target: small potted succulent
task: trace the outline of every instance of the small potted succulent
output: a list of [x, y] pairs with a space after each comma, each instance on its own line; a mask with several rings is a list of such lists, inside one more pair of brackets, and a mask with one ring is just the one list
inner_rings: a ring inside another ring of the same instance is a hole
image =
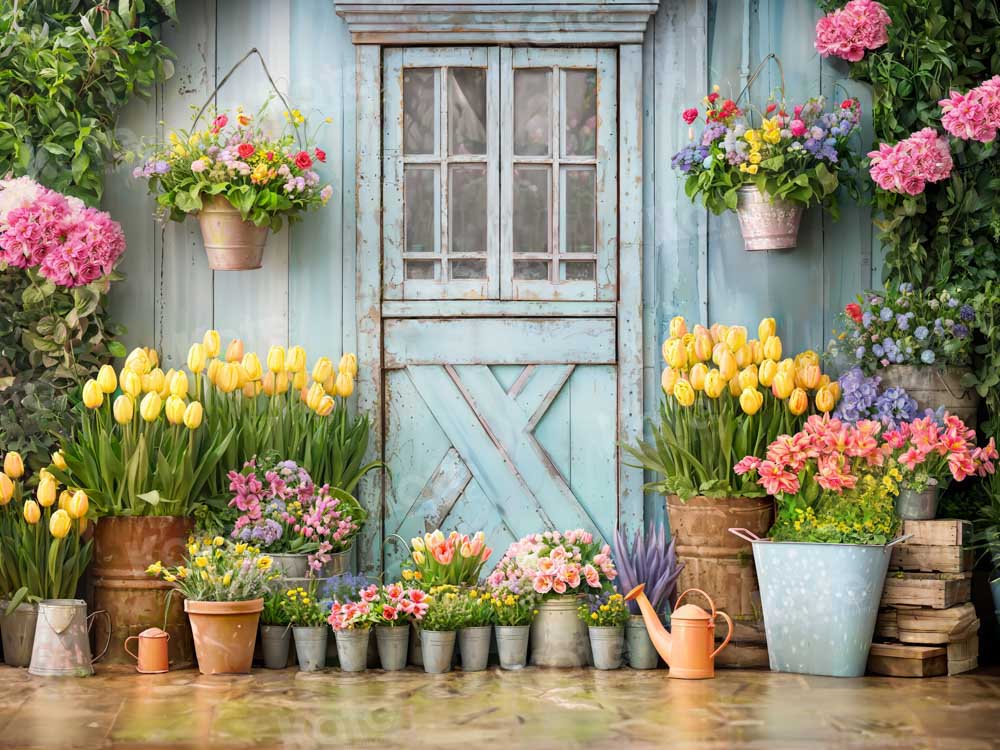
[[463, 672], [483, 671], [487, 667], [492, 636], [494, 612], [489, 593], [483, 589], [473, 588], [460, 594], [459, 605], [458, 642]]
[[428, 609], [427, 596], [421, 589], [407, 588], [397, 582], [379, 588], [378, 599], [374, 602], [376, 617], [375, 625], [376, 645], [382, 667], [384, 671], [400, 671], [406, 667], [409, 641], [409, 623], [421, 621]]
[[286, 603], [287, 599], [285, 592], [272, 592], [265, 597], [260, 619], [260, 635], [265, 668], [272, 669], [283, 669], [288, 666], [289, 654], [292, 636], [291, 623]]
[[325, 666], [329, 628], [314, 588], [307, 589], [300, 587], [286, 590], [286, 610], [292, 627], [297, 658], [300, 670], [306, 672], [321, 671]]
[[420, 632], [424, 671], [429, 674], [441, 674], [451, 670], [457, 633], [461, 623], [461, 592], [457, 587], [448, 585], [430, 588], [427, 611], [421, 623]]
[[518, 590], [505, 585], [490, 591], [490, 602], [493, 609], [493, 614], [500, 666], [506, 670], [517, 670], [525, 667], [527, 662], [529, 638], [531, 624], [537, 613], [538, 596], [532, 592], [522, 593]]
[[379, 587], [373, 584], [359, 590], [335, 599], [332, 603], [328, 621], [335, 633], [338, 659], [343, 672], [361, 672], [367, 669], [368, 649], [372, 628], [379, 620], [379, 615], [376, 605], [379, 599]]
[[613, 670], [622, 667], [625, 639], [625, 626], [629, 619], [629, 611], [622, 595], [616, 592], [603, 592], [589, 595], [586, 602], [579, 607], [578, 614], [581, 620], [587, 624], [593, 658], [593, 666], [600, 670]]

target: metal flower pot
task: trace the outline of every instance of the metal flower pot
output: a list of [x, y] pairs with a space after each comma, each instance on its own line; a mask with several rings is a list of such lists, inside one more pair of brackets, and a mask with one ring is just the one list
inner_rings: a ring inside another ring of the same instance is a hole
[[580, 667], [585, 666], [591, 662], [590, 643], [587, 631], [587, 626], [578, 616], [578, 611], [581, 601], [577, 595], [566, 595], [546, 600], [539, 605], [538, 613], [531, 626], [531, 663], [536, 666], [567, 667]]
[[290, 553], [270, 554], [272, 561], [272, 570], [281, 576], [283, 580], [294, 579], [303, 579], [308, 577], [309, 570], [307, 554]]
[[342, 630], [336, 632], [337, 652], [341, 670], [345, 672], [364, 672], [367, 667], [368, 648], [370, 636], [370, 628], [361, 630]]
[[409, 628], [407, 624], [396, 626], [378, 625], [375, 629], [377, 649], [381, 666], [384, 671], [400, 671], [405, 669], [407, 658], [410, 635]]
[[287, 625], [261, 625], [260, 628], [262, 649], [265, 669], [285, 669], [288, 665], [292, 634], [291, 627]]
[[222, 195], [203, 199], [203, 209], [197, 213], [210, 269], [223, 271], [238, 270], [253, 270], [261, 267], [264, 248], [268, 233], [269, 226], [258, 227], [251, 222], [243, 220], [239, 211]]
[[492, 625], [461, 628], [458, 633], [459, 650], [463, 672], [484, 671], [487, 667], [492, 637]]
[[659, 656], [648, 634], [642, 615], [631, 615], [625, 627], [626, 649], [629, 666], [634, 669], [641, 670], [657, 669]]
[[760, 192], [756, 186], [748, 185], [738, 189], [737, 215], [747, 251], [792, 249], [797, 246], [797, 237], [803, 209], [800, 204], [780, 199], [771, 200], [769, 196]]
[[14, 667], [28, 667], [30, 663], [38, 615], [38, 605], [34, 603], [22, 603], [9, 615], [5, 614], [9, 605], [9, 600], [0, 600], [0, 636], [3, 646], [4, 660], [7, 665]]
[[335, 553], [331, 553], [329, 561], [323, 565], [319, 574], [319, 578], [330, 578], [348, 573], [350, 569], [351, 556], [353, 551], [350, 547], [349, 549]]
[[921, 491], [915, 491], [907, 488], [901, 487], [895, 502], [896, 515], [905, 520], [932, 520], [936, 517], [939, 493], [938, 485], [932, 485]]
[[409, 663], [415, 666], [422, 667], [423, 665], [422, 645], [420, 632], [422, 631], [417, 623], [413, 623], [410, 629], [410, 636], [408, 657]]
[[589, 636], [593, 657], [593, 664], [596, 669], [603, 670], [613, 670], [621, 668], [623, 661], [623, 657], [625, 637], [625, 626], [588, 626]]
[[89, 632], [91, 624], [99, 614], [109, 619], [107, 612], [100, 611], [87, 616], [87, 602], [77, 599], [45, 599], [39, 605], [29, 673], [38, 676], [54, 676], [77, 677], [94, 675], [93, 663], [106, 653], [111, 640], [110, 631], [102, 651], [96, 658], [92, 656]]
[[327, 625], [302, 627], [298, 626], [292, 628], [294, 636], [295, 648], [300, 671], [307, 672], [320, 671], [325, 668], [327, 642], [329, 629]]
[[456, 631], [430, 631], [421, 629], [420, 633], [422, 649], [424, 671], [429, 674], [442, 674], [451, 671], [456, 639]]
[[526, 667], [527, 659], [530, 629], [530, 625], [512, 626], [497, 625], [495, 628], [500, 666], [506, 670], [517, 670]]

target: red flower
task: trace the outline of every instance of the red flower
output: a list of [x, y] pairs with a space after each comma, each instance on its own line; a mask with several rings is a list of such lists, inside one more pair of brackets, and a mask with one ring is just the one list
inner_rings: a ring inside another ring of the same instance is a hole
[[315, 158], [320, 162], [326, 162], [326, 154], [323, 150], [318, 147], [314, 149]]
[[254, 154], [255, 150], [254, 145], [246, 143], [240, 143], [237, 148], [237, 152], [241, 159], [247, 159]]
[[300, 151], [295, 157], [295, 163], [297, 167], [303, 170], [308, 169], [312, 164], [312, 159], [306, 151]]
[[842, 109], [850, 109], [858, 103], [853, 99], [845, 99], [840, 105]]
[[845, 313], [856, 323], [861, 323], [863, 318], [862, 309], [858, 303], [850, 303], [845, 306]]
[[228, 121], [228, 117], [224, 114], [218, 116], [214, 119], [211, 127], [211, 131], [213, 134], [217, 134], [227, 125]]
[[777, 106], [775, 103], [770, 103], [766, 108], [766, 114], [770, 114], [776, 110]]
[[269, 151], [265, 153], [265, 157], [267, 161], [273, 161], [275, 157], [275, 155], [273, 151]]
[[715, 92], [713, 92], [707, 96], [707, 100], [711, 103], [713, 103], [719, 98], [719, 94]]

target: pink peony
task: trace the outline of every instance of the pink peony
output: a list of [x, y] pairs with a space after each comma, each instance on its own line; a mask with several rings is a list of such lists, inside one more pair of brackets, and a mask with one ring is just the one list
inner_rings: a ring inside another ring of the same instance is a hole
[[851, 0], [843, 8], [823, 16], [817, 23], [816, 30], [815, 49], [824, 57], [835, 56], [851, 62], [858, 62], [863, 58], [866, 51], [873, 50], [885, 45], [888, 41], [887, 26], [891, 24], [891, 19], [881, 4], [872, 0]]
[[931, 128], [925, 128], [894, 145], [880, 144], [879, 150], [867, 153], [871, 163], [870, 171], [873, 180], [884, 190], [911, 195], [917, 195], [923, 192], [927, 183], [939, 182], [950, 176], [953, 164], [947, 139]]
[[946, 131], [955, 137], [964, 140], [974, 140], [984, 143], [992, 142], [996, 137], [1000, 122], [1000, 76], [995, 76], [979, 86], [970, 90], [966, 95], [952, 90], [949, 98], [940, 100], [939, 104], [942, 110], [942, 125]]

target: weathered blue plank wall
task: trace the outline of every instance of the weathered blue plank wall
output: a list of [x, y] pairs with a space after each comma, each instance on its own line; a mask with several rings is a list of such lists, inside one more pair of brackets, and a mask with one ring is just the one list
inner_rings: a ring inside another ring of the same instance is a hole
[[[330, 158], [322, 171], [335, 193], [327, 208], [270, 240], [261, 272], [213, 274], [207, 270], [196, 221], [162, 227], [151, 220], [152, 205], [124, 167], [110, 176], [105, 205], [124, 226], [130, 246], [122, 267], [129, 279], [113, 291], [113, 313], [129, 327], [128, 344], [155, 342], [169, 367], [182, 363], [189, 343], [212, 325], [226, 338], [239, 335], [258, 350], [272, 343], [302, 343], [313, 357], [356, 349], [354, 177], [355, 141], [355, 54], [344, 23], [336, 16], [332, 0], [181, 0], [177, 6], [182, 25], [164, 29], [165, 42], [176, 52], [175, 72], [150, 101], [133, 103], [121, 119], [125, 138], [163, 138], [165, 129], [188, 125], [192, 106], [200, 105], [232, 64], [252, 46], [260, 48], [278, 82], [301, 110], [333, 120], [321, 138]], [[681, 182], [670, 168], [670, 158], [688, 136], [679, 112], [698, 103], [713, 83], [725, 94], [737, 95], [757, 62], [769, 51], [777, 52], [784, 64], [788, 100], [797, 102], [812, 94], [859, 96], [866, 111], [871, 100], [863, 88], [846, 79], [846, 70], [820, 60], [811, 43], [818, 12], [814, 0], [663, 0], [647, 32], [644, 53], [644, 239], [645, 411], [654, 415], [659, 394], [659, 347], [669, 318], [678, 313], [703, 322], [715, 319], [752, 325], [763, 315], [775, 315], [788, 347], [822, 347], [837, 312], [856, 291], [872, 282], [873, 267], [870, 213], [846, 201], [839, 224], [813, 209], [804, 217], [799, 246], [793, 253], [744, 253], [735, 216], [712, 217], [685, 199]], [[219, 94], [220, 107], [242, 104], [252, 112], [267, 95], [267, 83], [255, 62], [248, 62]], [[752, 88], [758, 102], [779, 85], [778, 70], [771, 66]], [[647, 498], [647, 517], [661, 517], [660, 498]], [[866, 120], [865, 146], [871, 141], [870, 121]]]

